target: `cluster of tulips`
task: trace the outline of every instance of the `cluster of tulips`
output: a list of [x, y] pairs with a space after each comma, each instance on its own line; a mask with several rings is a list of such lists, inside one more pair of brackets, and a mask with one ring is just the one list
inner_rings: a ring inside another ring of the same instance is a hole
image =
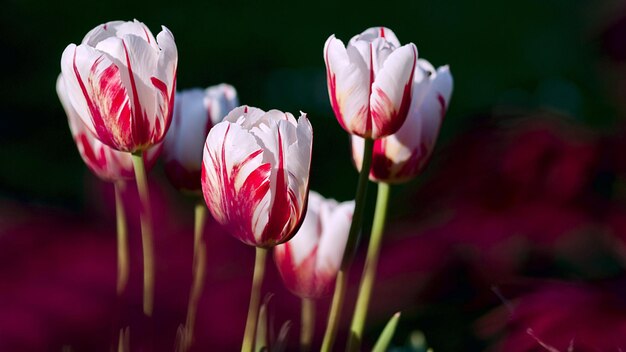
[[[57, 92], [67, 115], [71, 131], [81, 156], [87, 165], [98, 177], [114, 183], [117, 197], [118, 294], [124, 293], [128, 279], [128, 253], [124, 206], [119, 195], [124, 181], [135, 178], [140, 196], [144, 279], [143, 309], [146, 316], [152, 317], [156, 259], [154, 255], [150, 204], [146, 173], [163, 151], [165, 172], [173, 185], [187, 195], [197, 197], [193, 261], [193, 280], [186, 321], [178, 331], [177, 349], [183, 351], [192, 347], [196, 307], [201, 296], [206, 268], [206, 248], [202, 235], [208, 209], [216, 221], [241, 242], [256, 247], [256, 257], [250, 301], [242, 352], [270, 348], [260, 336], [262, 320], [259, 316], [261, 289], [267, 252], [273, 250], [274, 261], [287, 288], [303, 300], [301, 344], [304, 350], [310, 348], [316, 299], [334, 291], [322, 351], [333, 350], [348, 274], [361, 231], [368, 179], [378, 183], [377, 202], [363, 275], [349, 336], [348, 350], [359, 350], [384, 229], [390, 184], [408, 181], [419, 174], [431, 155], [452, 92], [452, 77], [447, 66], [436, 69], [426, 60], [419, 59], [414, 43], [402, 46], [391, 29], [381, 27], [371, 28], [352, 38], [347, 45], [332, 35], [326, 42], [324, 49], [330, 103], [339, 123], [351, 136], [353, 161], [360, 172], [354, 201], [339, 203], [308, 190], [314, 131], [305, 112], [296, 119], [291, 113], [239, 105], [236, 89], [227, 84], [176, 92], [177, 50], [172, 33], [164, 26], [156, 38], [144, 24], [135, 20], [108, 22], [90, 30], [79, 45], [69, 44], [61, 57], [61, 74], [57, 81]], [[398, 320], [396, 313], [373, 349], [386, 350]], [[127, 329], [119, 339], [127, 338]]]

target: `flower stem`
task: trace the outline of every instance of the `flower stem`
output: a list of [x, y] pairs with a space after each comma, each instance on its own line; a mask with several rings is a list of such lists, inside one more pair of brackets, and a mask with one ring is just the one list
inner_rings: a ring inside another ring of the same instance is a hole
[[153, 312], [154, 286], [155, 277], [154, 248], [152, 223], [151, 208], [149, 197], [147, 178], [142, 153], [140, 152], [132, 155], [137, 185], [141, 203], [141, 209], [140, 218], [142, 234], [143, 260], [144, 274], [143, 311], [146, 316], [151, 317]]
[[195, 207], [194, 243], [193, 274], [193, 281], [188, 306], [186, 322], [184, 330], [183, 346], [182, 350], [186, 351], [191, 347], [193, 340], [194, 328], [198, 304], [202, 293], [206, 272], [207, 258], [205, 241], [202, 237], [207, 215], [207, 208], [203, 201], [199, 201]]
[[125, 186], [124, 181], [118, 181], [114, 183], [116, 211], [117, 233], [117, 264], [118, 266], [116, 291], [118, 296], [122, 295], [126, 288], [129, 276], [129, 251], [127, 233], [127, 227], [126, 218], [122, 196], [122, 192]]
[[315, 303], [313, 299], [307, 298], [302, 298], [301, 303], [302, 307], [301, 320], [301, 333], [300, 337], [301, 351], [303, 352], [307, 352], [311, 351], [315, 320]]
[[367, 191], [368, 180], [371, 166], [374, 143], [373, 139], [366, 138], [364, 141], [364, 146], [361, 169], [359, 176], [355, 198], [355, 207], [351, 224], [349, 231], [348, 239], [342, 262], [341, 268], [346, 271], [350, 266], [359, 240], [365, 206]]
[[335, 289], [323, 342], [322, 351], [331, 351], [333, 347], [334, 341], [336, 336], [347, 283], [347, 276], [354, 254], [357, 245], [362, 224], [363, 215], [367, 191], [368, 180], [371, 166], [374, 143], [373, 139], [366, 138], [364, 141], [364, 146], [361, 169], [359, 176], [355, 198], [355, 207], [349, 232], [348, 240], [344, 254], [341, 267], [336, 279]]
[[257, 319], [259, 311], [260, 297], [260, 293], [264, 275], [266, 258], [267, 254], [267, 249], [256, 247], [256, 255], [252, 286], [246, 325], [241, 352], [252, 352], [254, 347], [254, 342]]
[[370, 241], [368, 247], [367, 255], [359, 290], [357, 301], [351, 327], [351, 331], [348, 343], [347, 351], [359, 351], [368, 308], [373, 286], [375, 280], [377, 264], [379, 257], [382, 238], [384, 232], [390, 191], [390, 185], [386, 183], [379, 183], [375, 212]]
[[321, 350], [323, 352], [327, 352], [331, 351], [336, 337], [341, 311], [347, 283], [347, 275], [342, 269], [338, 273], [336, 280], [335, 289], [333, 296], [332, 302]]

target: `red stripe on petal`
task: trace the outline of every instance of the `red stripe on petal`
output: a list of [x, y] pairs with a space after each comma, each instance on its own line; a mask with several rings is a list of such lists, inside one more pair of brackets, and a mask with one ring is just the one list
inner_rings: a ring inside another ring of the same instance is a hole
[[175, 95], [177, 79], [177, 66], [174, 66], [173, 79], [172, 87], [167, 98], [167, 109], [168, 109], [167, 113], [163, 113], [163, 117], [165, 122], [163, 131], [162, 135], [152, 142], [154, 143], [158, 143], [164, 138], [166, 133], [170, 126], [175, 102]]
[[263, 232], [261, 241], [272, 246], [282, 242], [290, 235], [292, 229], [287, 226], [289, 222], [290, 218], [293, 213], [293, 205], [290, 201], [288, 193], [288, 184], [286, 175], [286, 171], [284, 163], [284, 155], [282, 137], [279, 128], [277, 132], [278, 156], [278, 164], [276, 168], [276, 180], [273, 191], [274, 196], [269, 214], [268, 222]]
[[330, 65], [328, 59], [328, 52], [326, 52], [326, 62], [327, 70], [326, 68], [328, 90], [329, 92], [329, 96], [332, 108], [336, 118], [340, 125], [344, 130], [349, 131], [344, 122], [344, 118], [343, 118], [338, 100], [336, 94], [336, 75], [333, 74], [330, 69]]
[[147, 30], [145, 26], [142, 26], [143, 28], [144, 33], [146, 37], [148, 43], [150, 44], [151, 42], [151, 40]]
[[393, 161], [387, 157], [386, 152], [386, 141], [383, 137], [383, 139], [378, 139], [374, 141], [374, 145], [372, 158], [372, 162], [370, 172], [370, 177], [376, 180], [389, 181], [391, 174], [391, 170], [393, 166]]
[[[369, 98], [372, 94], [372, 86], [374, 82], [375, 78], [375, 76], [373, 64], [373, 47], [371, 42], [370, 44], [370, 73], [369, 92], [368, 96]], [[365, 132], [365, 136], [369, 136], [371, 135], [372, 127], [372, 119], [374, 118], [371, 106], [370, 107], [368, 103], [368, 113], [366, 121]]]
[[[112, 64], [99, 73], [98, 67], [103, 60], [97, 60], [91, 68], [88, 81], [92, 89], [94, 102], [99, 105], [102, 113], [102, 118], [108, 134], [118, 148], [125, 149], [127, 145], [127, 135], [118, 133], [128, 129], [130, 125], [130, 110], [128, 96], [126, 89], [122, 83], [119, 69], [116, 65]], [[117, 135], [114, 131], [118, 131]]]
[[440, 116], [442, 120], [444, 119], [446, 112], [447, 108], [446, 106], [446, 102], [444, 98], [441, 94], [438, 93], [437, 95], [437, 99], [440, 105], [441, 110], [440, 112]]
[[398, 110], [396, 111], [393, 103], [382, 89], [378, 87], [373, 94], [379, 95], [379, 102], [372, 111], [372, 119], [378, 130], [378, 136], [386, 136], [397, 132], [404, 123], [407, 117], [411, 103], [412, 97], [412, 85], [416, 61], [416, 55], [414, 55], [414, 60], [410, 75], [408, 80], [404, 87], [401, 101]]
[[[73, 67], [75, 75], [81, 89], [81, 91], [86, 102], [90, 113], [93, 124], [99, 139], [104, 143], [113, 146], [114, 144], [112, 140], [110, 132], [107, 130], [102, 117], [102, 114], [98, 106], [96, 106], [92, 100], [90, 95], [87, 90], [79, 71], [76, 65], [76, 50], [75, 48], [73, 59]], [[102, 56], [95, 61], [93, 65], [97, 65], [98, 62], [102, 60]]]
[[138, 147], [147, 146], [150, 139], [150, 124], [145, 112], [142, 108], [133, 72], [127, 47], [125, 41], [122, 39], [123, 49], [124, 49], [127, 67], [132, 93], [133, 103], [131, 107], [131, 112], [132, 128], [129, 132], [128, 130], [122, 132], [129, 135], [132, 135], [132, 144], [129, 149], [132, 153]]
[[[254, 223], [254, 212], [270, 189], [270, 181], [269, 177], [271, 173], [271, 164], [267, 163], [262, 165], [253, 171], [246, 179], [242, 187], [237, 194], [237, 201], [234, 210], [238, 215], [233, 223], [237, 225], [236, 237], [249, 244], [257, 246], [263, 245], [262, 235], [261, 240], [257, 240], [254, 230], [256, 227], [256, 223]], [[262, 219], [256, 219], [258, 222]]]

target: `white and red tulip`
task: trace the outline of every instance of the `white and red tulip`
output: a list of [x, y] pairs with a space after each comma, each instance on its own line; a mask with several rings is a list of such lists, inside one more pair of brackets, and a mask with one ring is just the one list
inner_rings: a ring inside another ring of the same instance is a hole
[[[443, 66], [436, 69], [426, 60], [420, 59], [418, 63], [419, 67], [415, 72], [413, 92], [413, 98], [406, 122], [395, 134], [375, 141], [372, 160], [372, 164], [369, 177], [372, 181], [394, 183], [406, 182], [419, 174], [429, 160], [435, 145], [436, 140], [450, 100], [453, 87], [453, 79], [448, 66]], [[353, 158], [359, 170], [362, 163], [363, 144], [364, 140], [358, 137], [352, 136], [352, 148]]]
[[340, 124], [347, 132], [361, 137], [376, 139], [395, 133], [405, 121], [411, 101], [413, 74], [417, 60], [417, 49], [413, 43], [401, 46], [393, 31], [384, 27], [373, 27], [352, 38], [346, 46], [332, 34], [325, 42], [324, 55], [327, 71], [327, 81], [330, 100], [335, 115]]
[[[102, 180], [112, 182], [134, 178], [134, 171], [132, 157], [129, 153], [117, 151], [100, 142], [85, 125], [69, 101], [63, 76], [61, 74], [57, 80], [57, 93], [67, 116], [71, 132], [81, 157], [91, 171]], [[154, 165], [161, 151], [161, 143], [144, 152], [145, 165], [148, 170]]]
[[253, 107], [241, 106], [231, 111], [222, 122], [214, 126], [209, 132], [204, 148], [202, 172], [202, 189], [206, 203], [214, 218], [226, 228], [236, 238], [247, 244], [259, 247], [268, 248], [289, 240], [301, 224], [306, 207], [312, 146], [312, 126], [303, 112], [297, 121], [292, 114], [273, 110], [267, 112]]
[[176, 100], [170, 128], [164, 142], [164, 151], [165, 171], [168, 178], [176, 188], [189, 191], [201, 191], [201, 174], [203, 147], [210, 129], [216, 124], [222, 121], [226, 114], [239, 105], [236, 90], [231, 85], [221, 84], [204, 89], [191, 89], [176, 93]]
[[100, 25], [89, 32], [80, 45], [70, 44], [64, 50], [61, 61], [61, 68], [65, 81], [70, 103], [90, 131], [103, 143], [117, 150], [133, 153], [144, 150], [162, 141], [169, 127], [173, 108], [178, 54], [173, 36], [167, 28], [163, 28], [156, 38], [144, 24], [136, 20], [132, 22], [114, 21]]
[[322, 297], [330, 292], [340, 267], [345, 249], [354, 208], [354, 201], [340, 203], [331, 199], [326, 199], [317, 193], [310, 191], [307, 212], [302, 226], [291, 240], [274, 248], [274, 258], [283, 281], [288, 289], [296, 295], [303, 298], [318, 298]]

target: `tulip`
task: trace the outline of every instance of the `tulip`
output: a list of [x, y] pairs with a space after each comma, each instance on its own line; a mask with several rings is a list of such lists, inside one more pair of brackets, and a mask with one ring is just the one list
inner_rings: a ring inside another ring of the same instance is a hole
[[222, 120], [226, 114], [239, 105], [236, 90], [231, 85], [221, 84], [205, 89], [192, 89], [176, 93], [176, 97], [171, 127], [165, 139], [164, 148], [165, 171], [168, 178], [176, 188], [194, 192], [202, 190], [200, 180], [202, 161], [203, 146], [210, 129]]
[[67, 46], [62, 55], [61, 66], [70, 103], [89, 130], [104, 144], [117, 150], [134, 153], [140, 152], [162, 141], [170, 124], [176, 83], [177, 51], [173, 36], [165, 26], [155, 39], [149, 29], [143, 23], [136, 21], [131, 22], [115, 21], [106, 23], [91, 30], [79, 45], [71, 44]]
[[242, 351], [246, 352], [254, 350], [254, 341], [267, 249], [289, 240], [302, 223], [307, 201], [312, 145], [312, 126], [303, 112], [297, 121], [292, 114], [273, 110], [266, 112], [257, 108], [242, 106], [232, 110], [224, 119], [210, 130], [205, 143], [201, 179], [203, 194], [208, 207], [216, 221], [221, 224], [236, 238], [249, 245], [256, 246], [256, 258], [248, 314], [242, 347]]
[[302, 226], [291, 240], [274, 248], [274, 258], [283, 281], [288, 289], [296, 295], [303, 298], [319, 298], [329, 293], [341, 264], [354, 208], [354, 201], [340, 203], [331, 199], [326, 199], [317, 193], [310, 191], [307, 212]]
[[327, 40], [324, 49], [324, 56], [327, 69], [327, 83], [332, 108], [339, 123], [349, 133], [365, 138], [377, 139], [395, 133], [405, 121], [411, 100], [413, 73], [415, 69], [417, 57], [417, 49], [413, 43], [401, 46], [393, 31], [384, 27], [373, 27], [352, 38], [346, 46], [332, 34]]
[[297, 122], [292, 114], [273, 110], [266, 112], [260, 109], [246, 106], [241, 106], [231, 111], [222, 122], [214, 126], [209, 133], [204, 147], [202, 174], [202, 189], [206, 203], [214, 218], [228, 229], [231, 234], [246, 244], [264, 248], [269, 248], [289, 240], [302, 222], [307, 198], [312, 145], [312, 127], [303, 112]]
[[[418, 175], [427, 163], [431, 155], [450, 100], [454, 81], [447, 65], [436, 69], [426, 60], [420, 59], [414, 76], [413, 87], [413, 97], [406, 122], [395, 134], [375, 141], [369, 178], [374, 182], [399, 183], [408, 181]], [[352, 144], [353, 158], [358, 169], [360, 170], [362, 162], [363, 139], [352, 135]]]
[[[132, 154], [118, 151], [104, 144], [87, 128], [70, 102], [65, 80], [63, 74], [60, 74], [57, 80], [56, 88], [59, 98], [67, 116], [71, 132], [81, 157], [91, 171], [100, 179], [114, 183], [116, 203], [117, 237], [118, 261], [118, 273], [117, 292], [120, 296], [125, 290], [129, 275], [129, 259], [126, 217], [121, 194], [125, 184], [123, 180], [135, 178], [135, 173]], [[155, 163], [161, 151], [161, 144], [158, 144], [143, 152], [141, 157], [145, 159], [146, 168], [150, 169]]]
[[[134, 173], [132, 157], [129, 153], [117, 151], [100, 142], [84, 124], [71, 104], [65, 86], [65, 82], [61, 74], [57, 80], [57, 93], [67, 116], [71, 133], [76, 144], [80, 155], [83, 160], [88, 167], [96, 176], [105, 181], [113, 182], [130, 179], [134, 179]], [[161, 151], [161, 143], [144, 152], [147, 169], [151, 168], [155, 163]]]

